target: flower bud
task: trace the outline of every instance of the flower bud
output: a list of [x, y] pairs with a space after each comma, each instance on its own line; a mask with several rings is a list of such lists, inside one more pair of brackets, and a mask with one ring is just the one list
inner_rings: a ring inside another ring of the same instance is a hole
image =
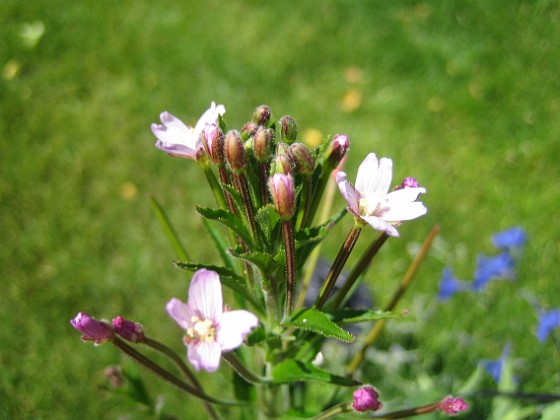
[[307, 176], [312, 174], [314, 170], [314, 160], [308, 148], [302, 143], [294, 143], [290, 146], [289, 155], [292, 159], [295, 165], [297, 172]]
[[247, 140], [248, 139], [255, 134], [256, 130], [257, 130], [258, 126], [257, 124], [251, 121], [250, 121], [243, 126], [241, 130], [241, 137], [243, 141]]
[[438, 403], [438, 409], [443, 412], [451, 416], [456, 415], [460, 412], [464, 411], [468, 409], [468, 405], [465, 401], [460, 398], [455, 398], [448, 396]]
[[289, 220], [294, 215], [295, 209], [295, 195], [294, 182], [292, 176], [289, 174], [276, 173], [269, 179], [268, 183], [271, 196], [275, 207], [282, 220]]
[[233, 172], [237, 173], [245, 169], [247, 164], [246, 162], [244, 145], [240, 135], [238, 131], [233, 130], [228, 132], [225, 138], [225, 142], [224, 149], [226, 159], [230, 166]]
[[349, 140], [347, 135], [343, 134], [337, 134], [333, 139], [325, 151], [324, 158], [326, 168], [329, 172], [338, 166], [339, 163], [341, 162], [349, 148], [350, 144]]
[[397, 186], [393, 189], [396, 190], [410, 188], [415, 188], [419, 187], [419, 185], [416, 179], [412, 177], [406, 177], [400, 186]]
[[276, 154], [273, 160], [270, 171], [271, 175], [275, 173], [289, 174], [293, 174], [293, 169], [294, 165], [292, 160], [289, 154], [289, 146], [284, 143], [279, 143], [277, 146]]
[[120, 316], [118, 316], [112, 320], [112, 325], [116, 333], [126, 340], [136, 343], [141, 343], [145, 341], [145, 335], [143, 329], [140, 324], [129, 321]]
[[373, 387], [367, 385], [361, 388], [360, 388], [353, 393], [353, 402], [352, 406], [354, 410], [359, 412], [370, 411], [375, 411], [380, 409], [382, 405], [378, 399], [379, 395]]
[[278, 122], [280, 127], [281, 139], [283, 141], [290, 144], [296, 141], [298, 135], [298, 131], [297, 124], [294, 118], [288, 115], [281, 118]]
[[255, 110], [252, 117], [252, 121], [258, 125], [261, 126], [267, 126], [271, 116], [271, 110], [269, 106], [265, 105], [259, 105]]
[[253, 140], [254, 156], [258, 162], [264, 162], [268, 160], [270, 156], [271, 142], [269, 132], [274, 132], [271, 130], [269, 130], [262, 126], [260, 126], [257, 130], [254, 136]]
[[86, 314], [87, 313], [79, 312], [75, 318], [70, 321], [72, 326], [83, 334], [81, 339], [85, 341], [94, 341], [95, 345], [104, 343], [110, 340], [114, 337], [114, 331], [108, 323], [104, 321], [98, 321]]
[[221, 167], [224, 163], [224, 136], [220, 129], [219, 129], [217, 125], [211, 124], [213, 125], [206, 125], [202, 133], [202, 140], [204, 148], [208, 156], [214, 165]]
[[105, 377], [109, 380], [109, 382], [113, 388], [119, 388], [125, 385], [126, 380], [122, 372], [122, 368], [119, 366], [109, 366], [105, 368], [103, 373]]

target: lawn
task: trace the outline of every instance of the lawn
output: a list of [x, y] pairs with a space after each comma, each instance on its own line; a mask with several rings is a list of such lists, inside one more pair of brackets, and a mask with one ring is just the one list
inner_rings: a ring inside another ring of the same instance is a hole
[[[241, 128], [258, 104], [269, 104], [276, 118], [288, 113], [297, 120], [302, 139], [317, 129], [323, 134], [347, 133], [352, 144], [345, 168], [353, 182], [358, 166], [368, 152], [393, 158], [395, 180], [414, 175], [427, 190], [422, 199], [429, 210], [427, 216], [401, 226], [401, 238], [389, 240], [365, 279], [377, 303], [382, 306], [412, 259], [413, 253], [435, 223], [442, 227], [436, 243], [399, 307], [412, 311], [407, 319], [391, 322], [369, 359], [363, 380], [380, 388], [389, 405], [409, 406], [434, 390], [457, 391], [482, 359], [497, 359], [508, 342], [519, 389], [527, 393], [560, 393], [559, 335], [541, 343], [536, 336], [538, 317], [535, 304], [546, 310], [560, 307], [560, 75], [560, 7], [553, 1], [476, 0], [471, 2], [334, 0], [297, 2], [221, 1], [32, 1], [2, 0], [0, 11], [0, 209], [1, 248], [0, 417], [8, 419], [117, 418], [130, 412], [143, 417], [124, 397], [104, 390], [103, 368], [125, 360], [112, 347], [84, 345], [68, 322], [79, 310], [107, 320], [119, 314], [141, 322], [146, 330], [182, 353], [181, 334], [164, 310], [170, 297], [185, 297], [190, 276], [172, 266], [174, 255], [146, 198], [151, 192], [166, 209], [195, 261], [216, 262], [218, 253], [210, 246], [200, 246], [205, 230], [194, 208], [196, 204], [213, 205], [202, 173], [193, 162], [171, 158], [155, 148], [150, 126], [165, 109], [192, 125], [212, 101], [225, 104], [228, 125]], [[459, 279], [472, 280], [477, 254], [497, 255], [489, 239], [496, 232], [512, 226], [523, 226], [529, 238], [518, 259], [516, 280], [491, 282], [481, 293], [463, 292], [442, 303], [435, 299], [443, 269], [451, 266]], [[182, 418], [201, 405], [142, 372], [153, 395], [166, 395], [166, 411]], [[324, 244], [323, 257], [333, 259], [352, 221], [349, 215]], [[202, 374], [203, 380], [216, 390], [232, 373], [224, 366], [217, 374]], [[353, 264], [376, 235], [372, 230], [364, 233], [348, 263]], [[489, 398], [472, 399], [478, 417], [489, 417]], [[343, 209], [343, 197], [336, 197], [335, 209]], [[497, 387], [488, 374], [486, 389]]]

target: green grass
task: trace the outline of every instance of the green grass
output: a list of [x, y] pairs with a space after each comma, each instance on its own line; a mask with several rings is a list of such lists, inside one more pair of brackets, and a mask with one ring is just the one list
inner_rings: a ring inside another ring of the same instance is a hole
[[[409, 349], [418, 348], [416, 369], [408, 372], [411, 381], [417, 370], [461, 382], [482, 358], [497, 358], [506, 342], [511, 342], [523, 390], [534, 392], [559, 392], [560, 359], [552, 341], [542, 345], [535, 340], [536, 316], [524, 296], [532, 293], [545, 308], [560, 307], [560, 210], [560, 98], [560, 8], [552, 1], [397, 2], [385, 1], [231, 2], [199, 2], [68, 1], [32, 2], [2, 0], [0, 15], [1, 116], [0, 137], [1, 278], [0, 414], [1, 418], [115, 418], [131, 409], [118, 397], [99, 390], [104, 366], [122, 361], [114, 348], [83, 345], [68, 322], [80, 309], [103, 319], [121, 315], [143, 322], [147, 332], [181, 350], [180, 334], [163, 310], [168, 298], [185, 296], [188, 277], [171, 266], [173, 255], [149, 207], [146, 194], [152, 191], [169, 212], [196, 260], [216, 260], [215, 251], [198, 245], [204, 232], [193, 205], [212, 203], [201, 174], [193, 163], [171, 159], [155, 149], [149, 126], [164, 108], [192, 124], [212, 100], [226, 104], [229, 126], [241, 127], [258, 104], [268, 103], [277, 117], [289, 113], [297, 119], [301, 132], [314, 127], [325, 133], [346, 132], [353, 144], [346, 168], [353, 180], [358, 165], [370, 150], [395, 160], [395, 179], [414, 174], [427, 189], [428, 216], [402, 226], [400, 239], [390, 241], [375, 264], [375, 292], [381, 302], [409, 263], [408, 245], [421, 241], [435, 222], [442, 226], [438, 248], [429, 257], [401, 306], [413, 309], [418, 323], [395, 323], [379, 345], [387, 348], [393, 338]], [[491, 252], [490, 234], [517, 223], [526, 229], [530, 239], [519, 264], [517, 282], [496, 282], [483, 296], [459, 295], [444, 305], [433, 300], [442, 268], [450, 264], [460, 278], [471, 277], [477, 252]], [[152, 391], [166, 394], [170, 408], [180, 413], [198, 405], [145, 374]], [[23, 25], [42, 21], [45, 33], [32, 48], [21, 37]], [[349, 221], [326, 241], [325, 256], [334, 257]], [[341, 104], [349, 91], [362, 98], [350, 113]], [[225, 366], [217, 375], [203, 375], [209, 384], [230, 376]], [[344, 73], [355, 66], [363, 75], [358, 81], [347, 81]], [[357, 254], [375, 235], [367, 231], [359, 241]], [[382, 381], [372, 373], [367, 382]]]

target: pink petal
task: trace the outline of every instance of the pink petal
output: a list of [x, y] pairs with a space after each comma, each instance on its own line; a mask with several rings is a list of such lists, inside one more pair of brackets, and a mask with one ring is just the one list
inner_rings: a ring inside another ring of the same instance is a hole
[[166, 309], [168, 313], [182, 328], [186, 330], [192, 327], [191, 319], [194, 314], [187, 304], [173, 297], [166, 305]]
[[250, 331], [258, 325], [258, 318], [250, 312], [243, 310], [237, 310], [233, 311], [228, 311], [223, 313], [217, 334], [217, 340], [221, 347], [222, 351], [227, 351], [239, 347]]
[[359, 203], [360, 195], [352, 185], [351, 183], [346, 180], [346, 176], [347, 176], [345, 172], [339, 171], [336, 175], [336, 181], [338, 185], [340, 191], [344, 198], [347, 202], [350, 208], [353, 213], [358, 214], [359, 212]]
[[201, 319], [210, 319], [214, 324], [218, 324], [222, 316], [223, 304], [221, 286], [218, 273], [205, 269], [199, 269], [193, 276], [189, 289], [188, 305], [190, 309], [199, 314]]
[[201, 368], [210, 372], [216, 371], [219, 366], [221, 354], [221, 349], [218, 343], [214, 341], [208, 342], [202, 341], [198, 341], [190, 344], [188, 347], [187, 357], [189, 361], [198, 372]]

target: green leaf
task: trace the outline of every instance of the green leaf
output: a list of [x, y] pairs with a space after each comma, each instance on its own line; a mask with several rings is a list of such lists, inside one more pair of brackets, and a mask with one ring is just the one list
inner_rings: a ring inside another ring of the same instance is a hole
[[296, 245], [297, 259], [299, 261], [305, 261], [314, 248], [322, 241], [347, 212], [348, 210], [344, 209], [326, 222], [319, 226], [304, 229], [295, 233], [294, 237]]
[[252, 306], [262, 314], [264, 311], [263, 304], [256, 300], [255, 294], [248, 290], [243, 281], [244, 279], [229, 268], [208, 264], [173, 261], [174, 264], [179, 268], [194, 272], [202, 268], [214, 271], [218, 273], [220, 277], [220, 281], [222, 285], [240, 294], [244, 298], [252, 304]]
[[330, 320], [328, 315], [316, 309], [311, 308], [301, 310], [292, 315], [288, 321], [284, 325], [306, 330], [311, 331], [330, 338], [334, 338], [340, 341], [347, 342], [352, 342], [356, 339], [354, 336], [341, 328], [336, 324]]
[[342, 386], [359, 386], [360, 383], [352, 379], [335, 375], [319, 368], [310, 363], [306, 363], [301, 361], [297, 361], [292, 359], [287, 359], [274, 366], [271, 375], [275, 383], [289, 383], [301, 381], [320, 381]]
[[378, 311], [367, 310], [345, 309], [327, 312], [327, 314], [333, 322], [344, 324], [349, 324], [372, 321], [377, 320], [391, 318], [397, 318], [405, 316], [407, 313], [398, 314], [388, 311], [376, 310]]
[[234, 215], [230, 212], [222, 209], [214, 209], [197, 206], [196, 209], [204, 218], [211, 220], [215, 220], [223, 224], [234, 231], [245, 243], [249, 244], [253, 243], [251, 236], [249, 232], [240, 218]]
[[261, 343], [267, 339], [266, 334], [263, 326], [259, 324], [256, 328], [253, 328], [249, 334], [247, 336], [245, 340], [245, 344], [248, 346], [253, 346], [257, 344]]
[[155, 198], [152, 194], [149, 194], [148, 197], [150, 201], [151, 207], [159, 222], [174, 251], [178, 259], [186, 260], [189, 259], [188, 255], [178, 236], [169, 219], [164, 209]]
[[240, 252], [237, 250], [230, 250], [230, 252], [234, 257], [242, 259], [248, 261], [253, 264], [264, 274], [268, 273], [273, 269], [276, 264], [272, 257], [269, 254], [261, 252]]
[[271, 239], [272, 233], [274, 229], [278, 224], [280, 218], [278, 213], [272, 204], [269, 204], [257, 210], [255, 219], [262, 231], [265, 235], [268, 241], [272, 240]]

